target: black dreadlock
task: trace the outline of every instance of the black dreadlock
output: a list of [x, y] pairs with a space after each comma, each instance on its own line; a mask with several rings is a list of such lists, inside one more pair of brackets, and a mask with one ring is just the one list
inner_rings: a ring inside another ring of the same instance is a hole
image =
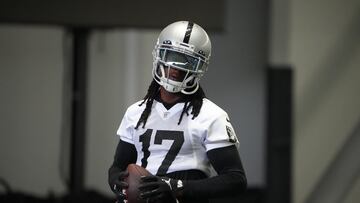
[[[193, 119], [194, 119], [199, 115], [203, 102], [203, 98], [205, 98], [206, 97], [204, 92], [200, 85], [199, 88], [194, 94], [188, 95], [184, 95], [185, 99], [184, 107], [179, 119], [178, 124], [178, 126], [181, 122], [184, 114], [185, 114], [189, 116], [188, 110], [192, 107], [192, 112], [191, 110], [192, 118]], [[154, 80], [153, 80], [148, 89], [147, 93], [144, 98], [142, 102], [138, 105], [141, 106], [146, 102], [146, 106], [139, 119], [135, 128], [137, 130], [140, 125], [142, 122], [142, 128], [145, 128], [146, 123], [149, 116], [151, 112], [151, 108], [154, 100], [158, 94], [159, 93], [160, 85]]]

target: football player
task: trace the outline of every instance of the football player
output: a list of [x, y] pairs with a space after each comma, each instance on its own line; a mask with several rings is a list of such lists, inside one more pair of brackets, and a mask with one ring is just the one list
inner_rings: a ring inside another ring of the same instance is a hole
[[237, 147], [238, 141], [232, 125], [226, 112], [205, 97], [205, 93], [199, 84], [199, 80], [207, 70], [211, 53], [211, 43], [208, 35], [204, 29], [195, 23], [186, 21], [179, 21], [169, 25], [161, 31], [153, 52], [153, 79], [143, 100], [135, 103], [128, 108], [117, 132], [120, 138], [116, 151], [113, 163], [109, 170], [109, 184], [120, 200], [125, 197], [122, 190], [128, 186], [124, 179], [127, 175], [126, 168], [128, 164], [135, 163], [147, 169], [153, 176], [143, 177], [140, 183], [140, 197], [148, 202], [171, 202], [167, 198], [180, 203], [194, 202], [201, 203], [209, 202], [210, 198], [226, 197], [240, 194], [246, 189], [247, 181]]

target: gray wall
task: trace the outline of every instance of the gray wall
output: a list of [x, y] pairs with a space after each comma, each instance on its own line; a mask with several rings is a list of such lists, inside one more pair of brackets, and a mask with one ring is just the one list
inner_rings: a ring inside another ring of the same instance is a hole
[[60, 159], [62, 122], [62, 97], [64, 66], [62, 48], [62, 41], [63, 31], [58, 28], [52, 28], [17, 26], [0, 26], [0, 91], [1, 95], [0, 110], [0, 177], [8, 181], [15, 191], [24, 191], [39, 194], [44, 194], [51, 190], [58, 192], [64, 191], [64, 186], [60, 180]]
[[[273, 0], [272, 17], [278, 21], [271, 23], [271, 33], [267, 33], [267, 27], [263, 18], [266, 13], [263, 0], [245, 1], [229, 0], [227, 5], [226, 24], [224, 33], [210, 33], [214, 47], [213, 56], [209, 71], [201, 81], [208, 96], [226, 110], [231, 118], [241, 142], [240, 151], [248, 177], [250, 186], [264, 186], [264, 95], [264, 75], [266, 62], [277, 65], [290, 65], [294, 67], [295, 79], [294, 88], [295, 121], [294, 125], [293, 202], [303, 203], [321, 179], [328, 166], [345, 142], [359, 119], [359, 76], [359, 1], [322, 0], [309, 3], [305, 1], [297, 1]], [[60, 195], [66, 191], [64, 180], [68, 178], [68, 158], [69, 148], [66, 144], [68, 140], [69, 99], [68, 90], [70, 82], [69, 71], [68, 35], [61, 27], [43, 27], [0, 24], [0, 177], [8, 181], [15, 191], [20, 191], [44, 196], [51, 190]], [[86, 155], [86, 186], [110, 195], [106, 181], [107, 173], [118, 140], [115, 133], [126, 107], [143, 96], [151, 79], [151, 51], [159, 30], [144, 30], [119, 29], [115, 30], [97, 30], [91, 33], [89, 44], [89, 80]], [[346, 203], [359, 201], [360, 182], [358, 177], [344, 199]], [[266, 38], [270, 39], [269, 59], [266, 59]]]
[[[314, 2], [298, 1], [293, 0], [290, 5], [289, 38], [289, 59], [295, 68], [296, 76], [294, 87], [295, 110], [294, 151], [294, 203], [304, 202], [312, 191], [317, 189], [319, 182], [336, 156], [341, 150], [347, 140], [358, 124], [360, 119], [360, 96], [359, 92], [360, 82], [360, 2], [356, 0], [343, 1], [339, 0], [319, 0]], [[359, 177], [354, 177], [356, 183], [353, 187], [348, 183], [340, 182], [334, 183], [333, 188], [346, 186], [355, 189], [348, 191], [348, 202], [360, 202]], [[359, 156], [354, 154], [355, 158]], [[341, 167], [349, 167], [345, 165]]]
[[[68, 90], [70, 81], [69, 74], [69, 59], [68, 47], [69, 37], [63, 29], [56, 27], [40, 27], [1, 25], [0, 29], [1, 105], [0, 177], [5, 178], [15, 190], [41, 195], [45, 195], [50, 191], [60, 194], [65, 192], [64, 180], [68, 178], [67, 172], [69, 148], [66, 144], [68, 140], [69, 99]], [[262, 186], [264, 181], [264, 72], [266, 61], [266, 7], [262, 1], [251, 1], [244, 2], [232, 0], [227, 3], [226, 28], [223, 33], [210, 33], [214, 49], [210, 67], [202, 82], [209, 98], [224, 108], [230, 116], [240, 139], [240, 151], [247, 174], [250, 186]], [[115, 30], [98, 30], [91, 33], [89, 40], [88, 110], [85, 173], [86, 186], [110, 195], [107, 183], [107, 169], [111, 163], [118, 139], [115, 133], [127, 106], [143, 97], [151, 78], [152, 58], [151, 53], [157, 36], [160, 30], [147, 30], [117, 29]]]

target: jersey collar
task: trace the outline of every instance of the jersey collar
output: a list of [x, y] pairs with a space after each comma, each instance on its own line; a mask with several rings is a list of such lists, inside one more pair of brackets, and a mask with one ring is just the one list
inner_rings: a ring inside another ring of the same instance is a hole
[[169, 109], [166, 108], [163, 103], [160, 102], [156, 100], [155, 107], [156, 110], [159, 114], [161, 118], [165, 120], [168, 119], [179, 112], [183, 110], [184, 102], [179, 102], [175, 104]]
[[155, 98], [155, 100], [159, 102], [160, 103], [162, 103], [164, 107], [168, 110], [172, 108], [174, 106], [179, 103], [184, 103], [186, 101], [186, 97], [184, 96], [179, 99], [179, 100], [172, 104], [167, 103], [162, 100], [159, 93], [158, 93]]

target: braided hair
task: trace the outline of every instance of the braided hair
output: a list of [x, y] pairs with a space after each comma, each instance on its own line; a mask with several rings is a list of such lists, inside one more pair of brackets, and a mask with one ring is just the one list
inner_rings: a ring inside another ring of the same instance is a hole
[[[179, 126], [181, 122], [184, 115], [185, 113], [188, 117], [189, 115], [189, 110], [192, 106], [192, 112], [191, 110], [192, 118], [193, 119], [194, 119], [199, 115], [203, 102], [203, 98], [205, 98], [206, 97], [204, 92], [200, 85], [199, 88], [194, 94], [188, 95], [184, 95], [185, 99], [184, 106], [178, 122]], [[145, 128], [146, 123], [149, 116], [151, 112], [152, 105], [154, 100], [157, 96], [159, 94], [160, 86], [155, 80], [153, 80], [150, 85], [146, 94], [143, 100], [138, 106], [142, 106], [144, 103], [146, 106], [139, 119], [135, 128], [137, 130], [140, 125], [142, 122], [142, 128]]]

